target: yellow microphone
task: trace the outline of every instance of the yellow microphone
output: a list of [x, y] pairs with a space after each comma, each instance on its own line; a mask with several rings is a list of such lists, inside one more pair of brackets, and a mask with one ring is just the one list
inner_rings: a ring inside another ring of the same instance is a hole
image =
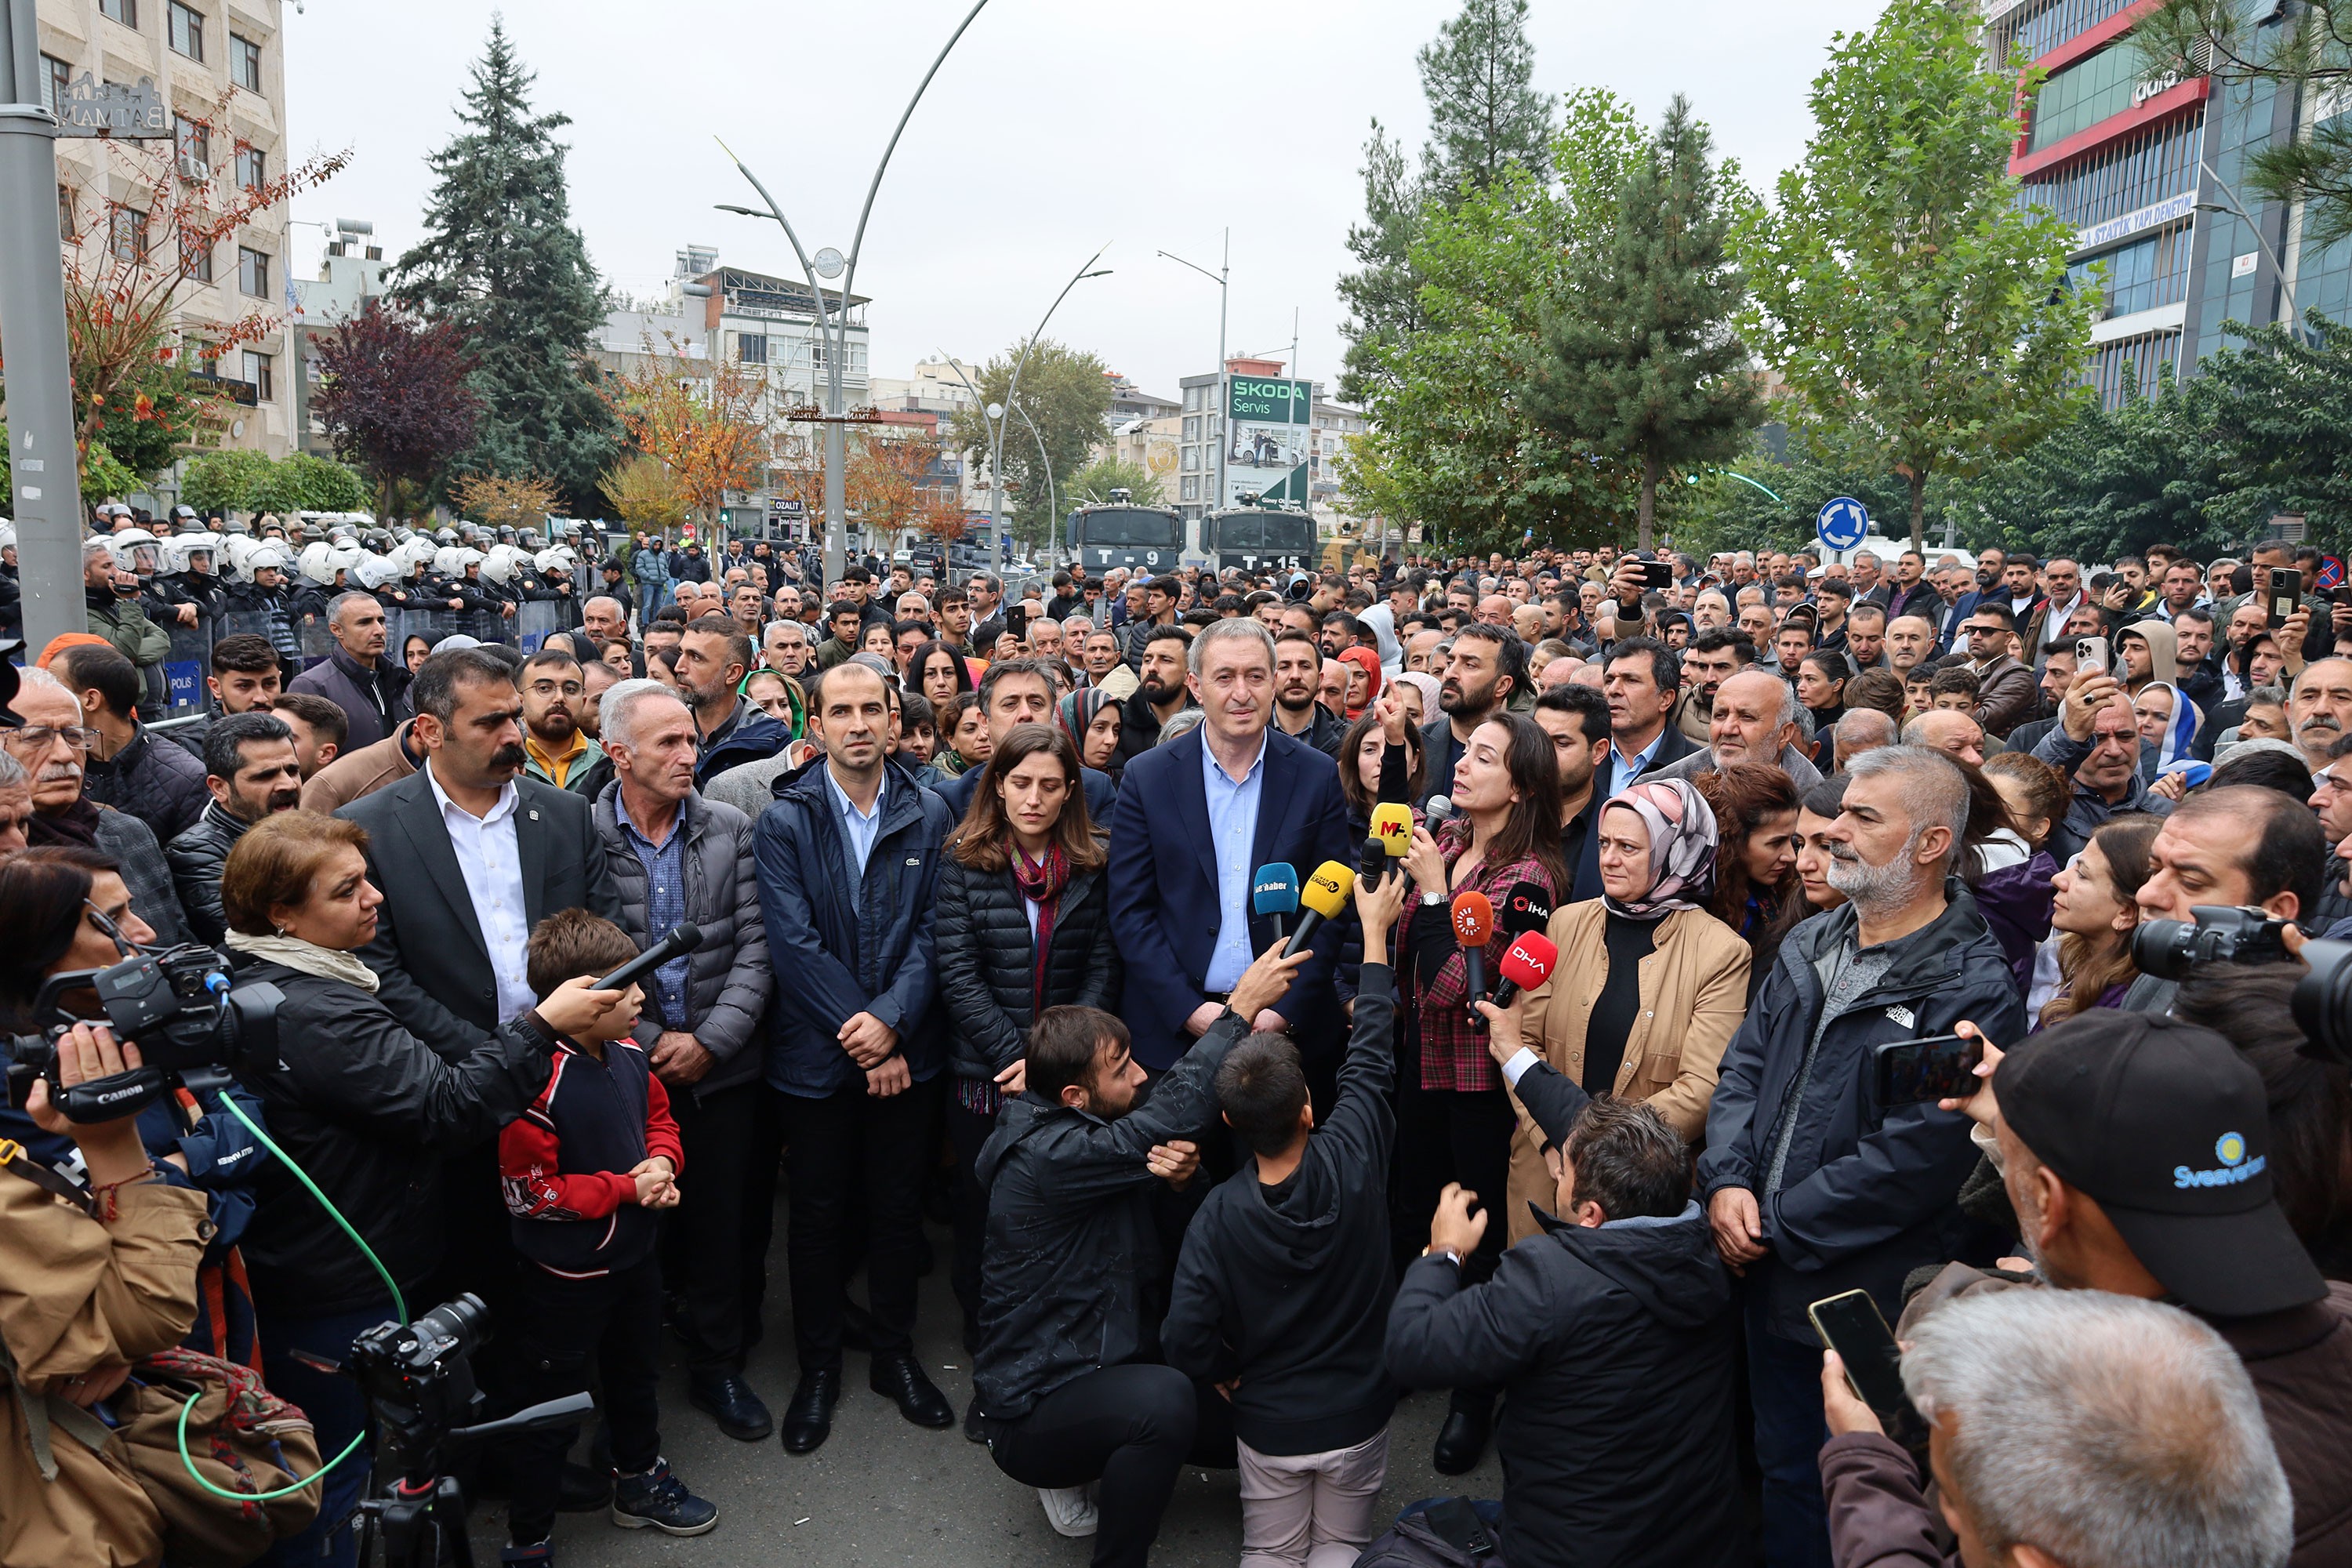
[[1336, 916], [1345, 909], [1351, 895], [1356, 874], [1349, 867], [1333, 859], [1321, 863], [1307, 880], [1299, 899], [1305, 910], [1297, 929], [1284, 949], [1283, 957], [1293, 957], [1309, 945], [1323, 921]]

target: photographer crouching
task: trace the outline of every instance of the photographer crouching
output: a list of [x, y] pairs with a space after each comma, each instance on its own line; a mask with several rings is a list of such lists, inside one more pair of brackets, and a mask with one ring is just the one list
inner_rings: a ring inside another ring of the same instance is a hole
[[[280, 1147], [375, 1252], [404, 1294], [417, 1293], [440, 1262], [445, 1218], [440, 1167], [446, 1153], [490, 1138], [525, 1110], [546, 1081], [558, 1038], [589, 1028], [622, 998], [574, 979], [461, 1057], [446, 1060], [403, 1027], [377, 998], [377, 976], [354, 955], [375, 933], [381, 894], [366, 879], [366, 830], [349, 821], [301, 811], [272, 815], [248, 830], [227, 857], [220, 890], [238, 984], [266, 980], [284, 993], [278, 1017], [283, 1066], [251, 1077]], [[367, 1403], [358, 1384], [305, 1361], [342, 1362], [358, 1335], [394, 1316], [393, 1298], [373, 1263], [289, 1172], [272, 1167], [245, 1242], [270, 1387], [311, 1415], [322, 1453], [336, 1454], [366, 1423]], [[366, 1467], [353, 1462], [331, 1472], [318, 1522], [308, 1535], [278, 1543], [272, 1561], [349, 1564], [356, 1559], [347, 1521], [366, 1480]]]

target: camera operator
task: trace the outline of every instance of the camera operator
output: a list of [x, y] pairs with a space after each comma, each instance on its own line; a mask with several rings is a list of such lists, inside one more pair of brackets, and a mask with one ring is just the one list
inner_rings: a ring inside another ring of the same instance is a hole
[[[2149, 847], [2149, 871], [2136, 895], [2144, 931], [2150, 920], [2193, 921], [2197, 905], [2259, 909], [2273, 920], [2294, 921], [2316, 909], [2328, 848], [2312, 810], [2275, 790], [2253, 786], [2225, 786], [2200, 791], [2184, 799], [2162, 825]], [[2169, 1007], [2179, 981], [2155, 973], [2143, 973], [2126, 994], [2122, 1005], [2127, 1010], [2161, 1013]]]
[[[2211, 1331], [2173, 1308], [2096, 1292], [2011, 1291], [1949, 1303], [1921, 1321], [1901, 1359], [1902, 1384], [1916, 1407], [1933, 1421], [1929, 1451], [1941, 1511], [1929, 1504], [1911, 1455], [1885, 1436], [1877, 1415], [1851, 1392], [1838, 1357], [1828, 1355], [1822, 1383], [1834, 1436], [1821, 1455], [1839, 1568], [1895, 1563], [2137, 1568], [2155, 1563], [2216, 1568], [2271, 1568], [2287, 1558], [2291, 1510], [2288, 1483], [2244, 1373]], [[1946, 1552], [1944, 1525], [1958, 1539], [1958, 1550]]]
[[[259, 1102], [240, 1089], [183, 1091], [151, 1103], [139, 1112], [134, 1124], [165, 1181], [205, 1193], [213, 1228], [205, 1247], [196, 1321], [184, 1343], [190, 1348], [257, 1368], [253, 1310], [241, 1256], [232, 1256], [254, 1209], [253, 1183], [268, 1158], [247, 1129], [221, 1101], [234, 1096], [255, 1121], [261, 1121]], [[119, 868], [111, 859], [88, 848], [43, 847], [0, 865], [0, 1027], [32, 1034], [44, 1023], [31, 1012], [43, 983], [51, 975], [108, 968], [124, 956], [116, 938], [140, 947], [154, 943], [154, 933], [133, 911]], [[0, 1110], [0, 1136], [21, 1142], [36, 1160], [68, 1171], [74, 1161], [69, 1139], [42, 1131], [19, 1110]]]
[[[2352, 1550], [2352, 1285], [2323, 1279], [2273, 1195], [2270, 1100], [2260, 1074], [2218, 1033], [2172, 1018], [2100, 1008], [2042, 1031], [2004, 1053], [1987, 1046], [1982, 1087], [1966, 1101], [1944, 1101], [1991, 1129], [2004, 1184], [2041, 1282], [2057, 1289], [2099, 1291], [2177, 1303], [2210, 1325], [2246, 1364], [2294, 1494], [2296, 1568], [2344, 1563]], [[1950, 1298], [2019, 1288], [2011, 1281], [1953, 1263], [1913, 1299], [1896, 1331], [1900, 1339]]]
[[[16, 1261], [0, 1274], [0, 1381], [14, 1384], [0, 1400], [0, 1560], [11, 1563], [152, 1563], [162, 1556], [161, 1518], [138, 1482], [96, 1451], [106, 1431], [87, 1411], [121, 1386], [134, 1360], [170, 1347], [187, 1332], [196, 1312], [196, 1274], [204, 1248], [205, 1202], [201, 1194], [159, 1179], [131, 1119], [80, 1124], [66, 1120], [41, 1082], [29, 1094], [26, 1110], [42, 1131], [77, 1145], [88, 1177], [90, 1210], [59, 1200], [20, 1152], [0, 1169], [0, 1254]], [[111, 1076], [142, 1064], [135, 1043], [116, 1044], [109, 1031], [82, 1023], [58, 1042], [58, 1078], [61, 1089]], [[28, 1419], [43, 1422], [53, 1475], [45, 1478]]]
[[[456, 1058], [446, 1059], [402, 1026], [377, 996], [377, 977], [355, 955], [374, 936], [381, 895], [366, 878], [366, 831], [343, 819], [299, 811], [271, 815], [247, 830], [230, 852], [222, 879], [223, 906], [239, 981], [268, 980], [285, 993], [278, 1017], [283, 1068], [254, 1079], [280, 1145], [374, 1250], [404, 1293], [418, 1292], [441, 1258], [446, 1216], [439, 1170], [445, 1151], [478, 1144], [524, 1110], [546, 1081], [557, 1039], [590, 1024], [621, 999], [576, 979]], [[297, 1359], [342, 1360], [356, 1335], [393, 1316], [392, 1302], [373, 1265], [289, 1173], [277, 1171], [265, 1182], [247, 1247], [269, 1385], [311, 1415], [322, 1454], [338, 1453], [367, 1418], [358, 1385]], [[345, 1530], [322, 1552], [327, 1531], [349, 1513], [367, 1476], [355, 1463], [330, 1473], [319, 1521], [309, 1534], [278, 1544], [283, 1562], [352, 1563], [353, 1541]]]

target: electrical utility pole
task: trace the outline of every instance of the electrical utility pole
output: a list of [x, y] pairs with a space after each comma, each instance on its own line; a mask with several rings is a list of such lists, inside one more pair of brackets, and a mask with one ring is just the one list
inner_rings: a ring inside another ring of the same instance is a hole
[[81, 559], [82, 521], [66, 322], [55, 142], [58, 126], [46, 105], [34, 0], [7, 0], [0, 17], [0, 334], [5, 334], [7, 361], [7, 433], [27, 647], [38, 649], [61, 634], [87, 631]]

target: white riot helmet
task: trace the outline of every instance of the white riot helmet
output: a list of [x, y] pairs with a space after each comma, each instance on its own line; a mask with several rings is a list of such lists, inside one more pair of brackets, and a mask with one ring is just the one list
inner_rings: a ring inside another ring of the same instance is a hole
[[468, 546], [453, 545], [441, 548], [436, 552], [433, 560], [433, 569], [440, 576], [453, 580], [463, 576], [466, 567], [482, 563], [484, 559], [482, 552]]
[[160, 542], [159, 555], [161, 571], [170, 575], [190, 572], [191, 556], [202, 553], [216, 570], [222, 542], [221, 535], [201, 531], [179, 534]]
[[557, 544], [539, 552], [533, 559], [534, 566], [543, 574], [560, 570], [568, 574], [576, 574], [578, 567], [576, 553], [569, 544]]
[[388, 559], [393, 562], [404, 577], [431, 565], [436, 557], [437, 547], [428, 535], [413, 535], [388, 553]]
[[134, 528], [99, 537], [109, 549], [118, 568], [144, 577], [151, 576], [158, 570], [160, 560], [158, 542], [154, 535], [145, 529]]
[[511, 543], [499, 543], [492, 546], [483, 559], [483, 577], [494, 584], [503, 585], [513, 582], [520, 568], [529, 558], [526, 552]]
[[402, 574], [403, 565], [394, 557], [374, 553], [363, 553], [356, 565], [352, 568], [352, 582], [372, 592], [395, 583]]
[[0, 548], [14, 548], [17, 542], [16, 528], [12, 520], [0, 517]]
[[291, 568], [291, 559], [282, 544], [273, 540], [237, 536], [227, 541], [230, 560], [236, 581], [254, 583], [257, 570], [270, 568], [284, 572]]
[[302, 575], [309, 581], [322, 586], [332, 586], [338, 571], [347, 573], [358, 565], [365, 553], [354, 543], [316, 542], [304, 546], [299, 557]]

